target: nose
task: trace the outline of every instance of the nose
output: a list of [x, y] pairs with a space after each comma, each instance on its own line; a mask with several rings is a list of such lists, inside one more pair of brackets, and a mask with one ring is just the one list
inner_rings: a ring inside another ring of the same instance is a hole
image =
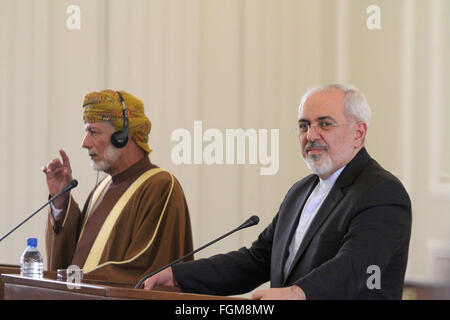
[[320, 138], [319, 130], [317, 125], [310, 125], [309, 124], [308, 129], [306, 136], [308, 141], [312, 141], [317, 140]]
[[82, 141], [82, 148], [90, 149], [92, 146], [91, 140], [89, 136], [89, 134], [86, 134]]

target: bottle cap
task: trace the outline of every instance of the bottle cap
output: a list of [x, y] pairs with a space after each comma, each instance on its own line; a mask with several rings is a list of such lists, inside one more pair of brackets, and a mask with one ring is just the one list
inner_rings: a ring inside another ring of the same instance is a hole
[[27, 245], [35, 248], [37, 247], [37, 238], [28, 238], [27, 241]]

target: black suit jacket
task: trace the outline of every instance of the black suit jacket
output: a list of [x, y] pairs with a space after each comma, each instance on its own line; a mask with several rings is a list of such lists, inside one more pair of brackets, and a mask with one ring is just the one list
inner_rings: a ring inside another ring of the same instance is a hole
[[297, 226], [304, 204], [319, 180], [316, 175], [310, 175], [299, 181], [290, 189], [272, 222], [259, 236], [249, 249], [243, 248], [232, 252], [173, 266], [173, 272], [180, 289], [186, 292], [226, 295], [248, 292], [266, 281], [271, 280], [271, 287], [283, 287], [296, 284], [303, 289], [308, 299], [401, 299], [404, 277], [407, 263], [411, 226], [411, 206], [409, 196], [399, 180], [380, 166], [363, 148], [344, 169], [314, 218], [302, 241], [289, 272], [285, 276], [283, 268], [289, 253], [289, 245]]

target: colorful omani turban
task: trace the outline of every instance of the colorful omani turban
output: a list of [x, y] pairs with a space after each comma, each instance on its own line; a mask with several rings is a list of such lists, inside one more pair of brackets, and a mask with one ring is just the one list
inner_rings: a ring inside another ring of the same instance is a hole
[[[92, 92], [85, 95], [83, 103], [84, 112], [83, 113], [83, 119], [85, 123], [89, 123], [106, 121], [110, 121], [116, 131], [123, 130], [123, 109], [119, 95], [116, 91], [107, 89], [97, 92]], [[142, 101], [134, 96], [124, 91], [120, 91], [126, 105], [128, 114], [129, 135], [138, 146], [148, 154], [152, 151], [148, 145], [148, 138], [151, 128], [151, 122], [145, 115]]]

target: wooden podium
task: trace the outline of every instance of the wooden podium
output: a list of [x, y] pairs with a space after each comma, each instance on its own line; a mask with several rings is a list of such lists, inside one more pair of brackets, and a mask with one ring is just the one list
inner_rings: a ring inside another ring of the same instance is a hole
[[[176, 289], [165, 287], [159, 287], [151, 291], [133, 289], [135, 284], [131, 283], [120, 283], [108, 281], [103, 278], [84, 275], [83, 282], [79, 284], [79, 288], [70, 288], [76, 284], [56, 280], [56, 272], [52, 271], [44, 271], [44, 279], [33, 279], [20, 276], [20, 267], [11, 265], [0, 265], [0, 300], [119, 300], [127, 300], [131, 299], [136, 300], [249, 300], [244, 298], [182, 293]], [[445, 300], [450, 299], [450, 286], [446, 285], [438, 286], [428, 284], [406, 283], [403, 294], [403, 299], [410, 300], [427, 300], [432, 299]]]
[[33, 279], [20, 276], [20, 269], [16, 266], [4, 266], [0, 266], [0, 300], [118, 300], [136, 299], [139, 300], [245, 300], [247, 299], [186, 293], [177, 292], [175, 288], [159, 287], [154, 290], [150, 291], [134, 289], [134, 284], [120, 283], [113, 283], [97, 277], [93, 278], [85, 275], [81, 284], [77, 284], [56, 280], [56, 273], [49, 271], [44, 272], [44, 279]]

